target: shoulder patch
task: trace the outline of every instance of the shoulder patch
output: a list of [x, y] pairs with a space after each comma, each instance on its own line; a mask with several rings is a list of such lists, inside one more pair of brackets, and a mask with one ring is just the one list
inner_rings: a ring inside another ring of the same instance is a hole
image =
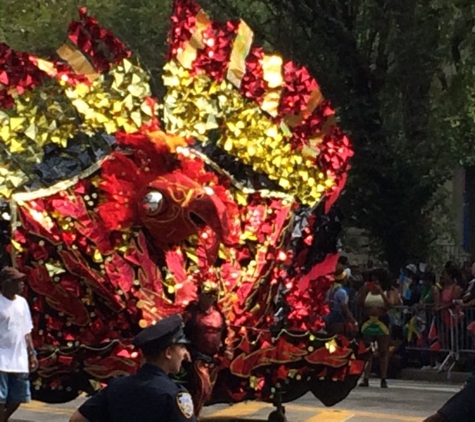
[[192, 417], [194, 413], [194, 408], [192, 398], [190, 394], [187, 392], [181, 391], [177, 394], [176, 398], [176, 402], [177, 406], [184, 417], [188, 419]]

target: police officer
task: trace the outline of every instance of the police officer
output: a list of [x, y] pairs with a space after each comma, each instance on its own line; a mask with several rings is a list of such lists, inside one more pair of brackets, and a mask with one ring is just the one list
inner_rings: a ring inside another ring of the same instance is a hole
[[424, 422], [473, 422], [475, 419], [475, 376], [472, 376], [467, 382], [464, 388], [445, 403], [437, 413], [424, 420]]
[[163, 319], [156, 324], [145, 329], [135, 337], [133, 342], [135, 346], [141, 349], [145, 358], [145, 363], [136, 374], [111, 380], [108, 386], [88, 400], [72, 415], [69, 422], [196, 422], [191, 395], [184, 388], [177, 385], [167, 375], [179, 372], [183, 360], [189, 360], [189, 356], [186, 346], [188, 342], [183, 331], [183, 321], [181, 316], [177, 314]]

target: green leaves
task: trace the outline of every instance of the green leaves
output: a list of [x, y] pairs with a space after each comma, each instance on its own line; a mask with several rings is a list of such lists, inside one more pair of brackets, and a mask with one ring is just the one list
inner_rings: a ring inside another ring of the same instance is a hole
[[[345, 196], [342, 203], [351, 225], [366, 229], [382, 246], [382, 254], [395, 269], [409, 259], [427, 256], [437, 228], [429, 216], [440, 209], [441, 186], [450, 178], [454, 167], [460, 162], [472, 162], [474, 156], [472, 143], [475, 117], [474, 98], [469, 87], [474, 87], [474, 65], [472, 57], [474, 6], [467, 0], [450, 1], [446, 0], [420, 2], [415, 0], [304, 1], [268, 0], [245, 2], [216, 0], [213, 7], [226, 11], [231, 7], [235, 14], [243, 17], [275, 49], [310, 67], [322, 86], [324, 94], [337, 106], [342, 126], [348, 131], [355, 145], [356, 153]], [[251, 13], [252, 8], [263, 7], [261, 14]], [[447, 234], [451, 235], [451, 228], [446, 227]]]

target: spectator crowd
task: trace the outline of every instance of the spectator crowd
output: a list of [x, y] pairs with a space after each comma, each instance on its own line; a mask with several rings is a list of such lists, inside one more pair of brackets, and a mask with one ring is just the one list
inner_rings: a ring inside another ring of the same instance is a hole
[[461, 365], [461, 352], [465, 352], [465, 362], [471, 366], [472, 362], [471, 351], [475, 352], [475, 262], [459, 265], [452, 261], [446, 263], [441, 271], [437, 272], [427, 263], [409, 263], [396, 274], [383, 267], [374, 267], [371, 262], [364, 266], [350, 265], [348, 257], [340, 256], [335, 274], [335, 282], [326, 295], [331, 308], [327, 320], [327, 331], [331, 334], [342, 334], [352, 337], [358, 337], [373, 345], [375, 359], [371, 359], [367, 365], [364, 378], [360, 385], [364, 387], [369, 386], [369, 377], [372, 370], [381, 376], [381, 388], [387, 388], [387, 377], [396, 375], [397, 371], [406, 366], [417, 366], [425, 369], [450, 370], [456, 363]]

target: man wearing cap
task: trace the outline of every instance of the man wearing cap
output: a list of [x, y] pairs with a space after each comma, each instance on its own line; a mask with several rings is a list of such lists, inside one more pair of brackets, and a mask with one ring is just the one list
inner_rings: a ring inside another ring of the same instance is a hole
[[177, 314], [163, 319], [156, 324], [145, 329], [135, 337], [133, 342], [135, 346], [141, 349], [145, 359], [145, 363], [136, 374], [111, 380], [106, 388], [102, 390], [87, 401], [71, 416], [70, 422], [178, 422], [187, 421], [196, 422], [191, 396], [185, 389], [172, 381], [167, 375], [179, 373], [183, 360], [190, 359], [186, 346], [188, 342], [183, 331], [183, 321], [181, 316]]
[[348, 282], [348, 279], [342, 267], [337, 266], [333, 286], [328, 291], [326, 295], [326, 300], [329, 305], [330, 311], [326, 318], [326, 322], [327, 332], [331, 335], [343, 335], [347, 333], [350, 324], [352, 333], [357, 331], [358, 324], [348, 306], [349, 298], [348, 294], [345, 288]]
[[24, 280], [26, 275], [11, 267], [5, 267], [0, 272], [0, 422], [7, 422], [10, 416], [17, 410], [21, 403], [26, 403], [30, 401], [30, 395], [29, 372], [37, 370], [38, 364], [31, 337], [33, 326], [30, 312], [27, 301], [20, 294], [24, 288]]
[[185, 310], [184, 318], [185, 322], [185, 332], [191, 343], [190, 347], [192, 358], [192, 377], [189, 388], [193, 398], [195, 413], [198, 417], [205, 403], [211, 398], [212, 392], [219, 370], [217, 357], [224, 357], [231, 361], [233, 357], [232, 350], [227, 343], [229, 334], [224, 316], [217, 304], [219, 292], [219, 288], [216, 283], [208, 281], [198, 288], [198, 300], [190, 303]]

